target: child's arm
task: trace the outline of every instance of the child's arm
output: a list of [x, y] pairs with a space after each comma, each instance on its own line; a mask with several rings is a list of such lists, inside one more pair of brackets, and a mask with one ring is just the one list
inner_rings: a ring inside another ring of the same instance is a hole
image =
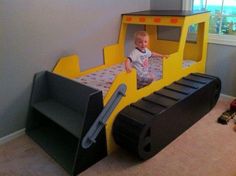
[[152, 57], [156, 57], [167, 58], [169, 57], [169, 55], [165, 55], [161, 54], [160, 53], [152, 52]]
[[131, 72], [132, 71], [132, 67], [131, 62], [129, 59], [126, 59], [125, 62], [125, 68], [127, 73]]

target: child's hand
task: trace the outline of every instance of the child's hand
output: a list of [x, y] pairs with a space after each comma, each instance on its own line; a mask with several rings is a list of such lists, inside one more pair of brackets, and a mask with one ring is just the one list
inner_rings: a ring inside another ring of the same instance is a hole
[[127, 73], [130, 73], [132, 71], [132, 67], [126, 67], [125, 65], [125, 69]]
[[132, 71], [132, 67], [130, 61], [127, 59], [125, 62], [125, 69], [127, 73], [130, 73]]
[[162, 55], [162, 58], [168, 58], [170, 56], [168, 55]]
[[169, 57], [169, 55], [161, 54], [154, 52], [152, 52], [152, 57], [156, 57], [167, 58]]

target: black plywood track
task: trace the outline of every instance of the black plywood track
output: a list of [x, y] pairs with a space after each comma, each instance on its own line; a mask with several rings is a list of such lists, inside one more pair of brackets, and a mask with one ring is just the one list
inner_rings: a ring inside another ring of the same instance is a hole
[[190, 127], [200, 119], [213, 108], [217, 101], [218, 100], [221, 88], [221, 81], [216, 77], [204, 74], [195, 73], [187, 76], [158, 91], [154, 92], [150, 95], [141, 99], [138, 101], [124, 108], [118, 115], [113, 125], [113, 135], [117, 144], [144, 160], [149, 158], [156, 154]]

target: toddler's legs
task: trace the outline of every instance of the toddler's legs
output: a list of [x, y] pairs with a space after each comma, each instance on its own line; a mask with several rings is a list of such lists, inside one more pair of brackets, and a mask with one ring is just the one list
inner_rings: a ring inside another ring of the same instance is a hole
[[155, 78], [154, 74], [150, 73], [144, 77], [138, 77], [138, 89], [146, 86], [153, 82], [154, 78]]

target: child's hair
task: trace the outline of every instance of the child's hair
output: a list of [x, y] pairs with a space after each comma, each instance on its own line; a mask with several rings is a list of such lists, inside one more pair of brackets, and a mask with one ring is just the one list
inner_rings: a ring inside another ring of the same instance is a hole
[[137, 31], [136, 33], [135, 31], [134, 38], [135, 43], [136, 41], [137, 40], [144, 37], [149, 37], [149, 34], [145, 31]]

